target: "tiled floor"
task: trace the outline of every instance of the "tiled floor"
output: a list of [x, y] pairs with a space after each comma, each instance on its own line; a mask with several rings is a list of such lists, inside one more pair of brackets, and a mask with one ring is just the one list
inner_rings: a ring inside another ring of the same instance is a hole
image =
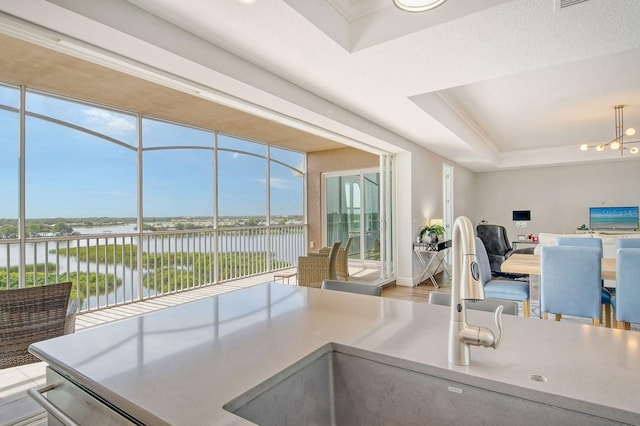
[[43, 385], [45, 382], [45, 363], [36, 363], [18, 367], [0, 370], [0, 424], [30, 425], [42, 420], [43, 415], [42, 410], [31, 398], [27, 396], [26, 391], [30, 388]]

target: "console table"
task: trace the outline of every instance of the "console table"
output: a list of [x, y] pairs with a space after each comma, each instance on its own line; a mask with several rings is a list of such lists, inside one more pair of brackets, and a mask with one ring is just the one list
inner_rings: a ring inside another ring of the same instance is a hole
[[[434, 263], [436, 258], [439, 258], [439, 262], [435, 268], [435, 272], [443, 264], [445, 256], [437, 256], [437, 252], [444, 252], [451, 247], [451, 239], [436, 243], [413, 243], [413, 249], [424, 269], [420, 277], [420, 283], [426, 274], [436, 289], [439, 287], [431, 270], [432, 263]], [[445, 262], [445, 271], [447, 266]]]

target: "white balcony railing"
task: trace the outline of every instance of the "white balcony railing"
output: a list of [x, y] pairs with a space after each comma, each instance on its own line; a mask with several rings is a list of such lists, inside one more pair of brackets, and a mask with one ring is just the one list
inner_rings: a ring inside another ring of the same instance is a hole
[[[133, 302], [158, 296], [297, 266], [298, 257], [305, 254], [305, 225], [287, 225], [270, 227], [243, 227], [208, 230], [145, 232], [139, 244], [139, 233], [91, 235], [77, 235], [66, 237], [30, 238], [26, 240], [24, 258], [22, 262], [20, 241], [15, 239], [0, 239], [0, 290], [22, 286], [43, 285], [56, 282], [73, 281], [72, 297], [80, 298], [81, 311], [89, 311]], [[20, 267], [25, 269], [25, 282], [19, 285]]]

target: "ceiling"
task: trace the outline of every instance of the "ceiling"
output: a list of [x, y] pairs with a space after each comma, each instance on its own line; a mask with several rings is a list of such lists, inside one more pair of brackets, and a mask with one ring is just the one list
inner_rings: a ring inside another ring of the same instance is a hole
[[342, 148], [342, 144], [260, 117], [215, 103], [201, 98], [92, 63], [14, 38], [0, 34], [0, 43], [3, 53], [0, 57], [0, 81], [91, 102], [133, 112], [139, 112], [149, 117], [176, 122], [196, 127], [213, 130], [247, 139], [270, 143], [283, 147], [306, 152], [311, 152]]
[[625, 124], [640, 129], [640, 2], [633, 0], [590, 0], [560, 8], [560, 0], [451, 0], [435, 10], [420, 14], [402, 12], [391, 6], [391, 0], [180, 0], [112, 0], [104, 3], [98, 0], [33, 0], [26, 2], [0, 0], [0, 9], [6, 14], [0, 21], [0, 31], [182, 92], [303, 130], [321, 138], [377, 152], [402, 152], [418, 145], [476, 171], [545, 166], [594, 161], [625, 161], [639, 158], [612, 152], [580, 152], [577, 147], [584, 142], [605, 142], [614, 137], [614, 105], [625, 104]]

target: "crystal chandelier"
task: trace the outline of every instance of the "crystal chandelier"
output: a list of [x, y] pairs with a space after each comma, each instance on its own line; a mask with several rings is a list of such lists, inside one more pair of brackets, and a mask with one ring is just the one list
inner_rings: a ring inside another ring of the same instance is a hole
[[627, 149], [630, 154], [637, 154], [640, 150], [636, 146], [629, 148], [624, 145], [640, 143], [640, 141], [624, 142], [624, 136], [633, 136], [637, 131], [633, 128], [629, 128], [624, 132], [623, 113], [624, 105], [614, 105], [615, 117], [615, 138], [606, 143], [594, 145], [582, 144], [579, 150], [586, 151], [591, 148], [595, 148], [598, 151], [604, 151], [606, 147], [610, 147], [611, 149], [620, 151], [620, 155], [624, 155], [624, 150]]
[[395, 6], [404, 11], [413, 12], [422, 12], [430, 10], [435, 8], [443, 4], [447, 0], [393, 0]]

